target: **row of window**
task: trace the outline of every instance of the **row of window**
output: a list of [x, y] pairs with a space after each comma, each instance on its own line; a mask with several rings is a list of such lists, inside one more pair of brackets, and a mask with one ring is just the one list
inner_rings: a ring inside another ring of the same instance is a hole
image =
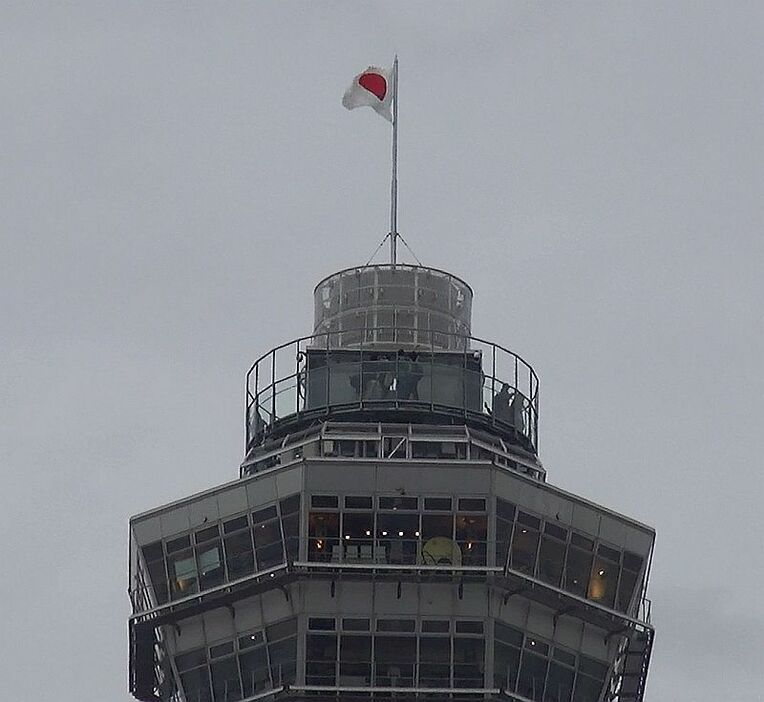
[[297, 649], [297, 618], [292, 618], [268, 626], [263, 630], [253, 631], [237, 638], [176, 656], [175, 664], [179, 674], [186, 702], [235, 702], [263, 691], [295, 681]]
[[541, 640], [500, 622], [494, 622], [494, 686], [507, 691], [514, 692], [537, 702], [594, 702], [598, 700], [607, 675], [607, 666], [601, 662]]
[[589, 536], [523, 511], [507, 501], [497, 498], [496, 517], [496, 564], [533, 576], [549, 584], [621, 611], [628, 611], [642, 571], [643, 561], [641, 556], [626, 550], [621, 550], [597, 541]]
[[410, 459], [453, 460], [476, 460], [491, 461], [538, 479], [543, 475], [542, 471], [516, 462], [504, 455], [506, 449], [476, 440], [461, 440], [461, 441], [419, 438], [415, 440], [404, 436], [385, 436], [380, 438], [370, 439], [323, 439], [285, 448], [277, 453], [273, 453], [246, 467], [245, 474], [251, 475], [275, 466], [288, 464], [306, 457]]
[[143, 547], [142, 553], [157, 605], [223, 584], [285, 562], [287, 558], [297, 559], [299, 547], [300, 495], [295, 494], [275, 504], [210, 525], [182, 535], [151, 543]]
[[487, 550], [488, 521], [485, 498], [420, 497], [410, 496], [378, 496], [375, 501], [369, 496], [344, 496], [341, 510], [337, 495], [313, 495], [308, 522], [308, 560], [316, 562], [342, 562], [474, 566], [486, 566]]

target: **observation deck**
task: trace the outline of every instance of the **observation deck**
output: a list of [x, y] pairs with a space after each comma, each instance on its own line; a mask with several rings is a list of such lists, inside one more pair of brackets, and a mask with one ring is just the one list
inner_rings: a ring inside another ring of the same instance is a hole
[[246, 376], [246, 453], [265, 441], [299, 429], [314, 422], [323, 420], [463, 423], [492, 431], [527, 453], [538, 454], [538, 378], [532, 367], [516, 354], [499, 345], [470, 335], [472, 291], [467, 284], [450, 274], [430, 268], [389, 264], [345, 270], [323, 279], [314, 291], [315, 313], [314, 334], [285, 343], [257, 359]]

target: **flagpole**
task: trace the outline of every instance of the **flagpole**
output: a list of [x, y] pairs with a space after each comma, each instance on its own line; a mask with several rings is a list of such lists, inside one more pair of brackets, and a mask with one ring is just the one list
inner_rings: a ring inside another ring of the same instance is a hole
[[393, 103], [392, 146], [392, 163], [391, 196], [390, 237], [390, 250], [391, 262], [394, 266], [397, 261], [397, 240], [398, 236], [397, 227], [397, 147], [398, 125], [398, 58], [396, 54], [394, 59], [393, 70], [393, 93], [392, 97]]

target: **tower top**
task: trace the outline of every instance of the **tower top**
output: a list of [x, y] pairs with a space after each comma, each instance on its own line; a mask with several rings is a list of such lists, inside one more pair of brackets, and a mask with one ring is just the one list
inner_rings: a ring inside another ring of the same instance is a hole
[[390, 263], [349, 268], [330, 275], [319, 282], [314, 291], [314, 334], [331, 333], [332, 346], [345, 347], [384, 345], [386, 341], [408, 348], [433, 347], [445, 350], [462, 349], [471, 330], [472, 289], [466, 282], [447, 272], [429, 267]]

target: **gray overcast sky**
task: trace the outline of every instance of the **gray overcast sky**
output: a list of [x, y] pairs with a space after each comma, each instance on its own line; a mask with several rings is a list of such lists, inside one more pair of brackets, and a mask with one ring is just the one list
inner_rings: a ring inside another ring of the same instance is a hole
[[764, 161], [764, 4], [757, 2], [528, 3], [38, 2], [4, 0], [0, 6], [0, 464], [0, 549], [0, 700], [126, 701], [127, 521], [130, 515], [233, 478], [243, 453], [243, 373], [257, 354], [311, 329], [313, 284], [331, 271], [365, 262], [388, 228], [389, 128], [370, 110], [347, 113], [339, 100], [357, 71], [400, 55], [400, 228], [421, 260], [463, 276], [476, 290], [473, 331], [512, 348], [533, 363], [542, 380], [541, 453], [550, 481], [657, 527], [658, 539], [651, 586], [657, 635], [647, 701], [740, 702], [763, 699], [761, 651], [764, 647], [762, 468], [764, 409], [762, 297]]

